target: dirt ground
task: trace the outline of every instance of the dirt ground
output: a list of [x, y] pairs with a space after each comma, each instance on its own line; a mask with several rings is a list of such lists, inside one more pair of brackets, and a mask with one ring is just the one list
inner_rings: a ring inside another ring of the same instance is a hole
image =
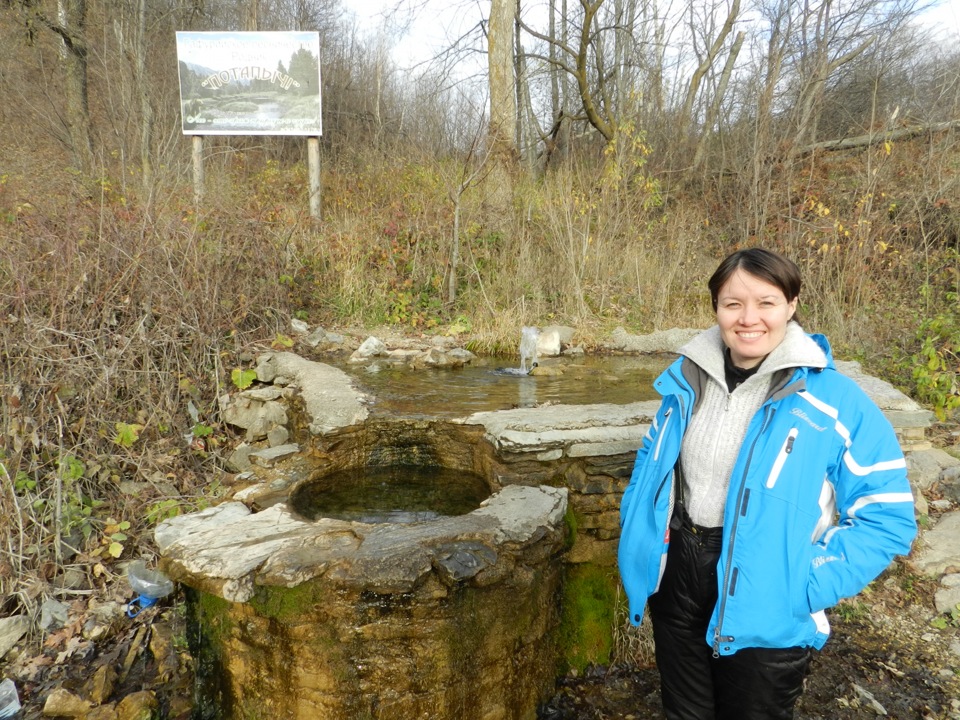
[[[864, 720], [885, 717], [900, 720], [960, 720], [960, 628], [951, 625], [938, 630], [929, 623], [937, 615], [930, 600], [931, 587], [906, 575], [883, 577], [871, 586], [871, 591], [845, 603], [831, 613], [832, 635], [824, 649], [815, 655], [795, 720]], [[538, 720], [662, 720], [657, 674], [655, 668], [593, 668], [579, 677], [566, 677], [559, 683], [556, 695], [541, 709]]]
[[[862, 595], [839, 606], [831, 614], [833, 634], [823, 651], [816, 655], [795, 720], [863, 720], [885, 717], [900, 720], [960, 720], [960, 628], [951, 624], [939, 629], [930, 623], [936, 615], [931, 599], [932, 585], [902, 572], [886, 574]], [[127, 709], [149, 707], [155, 720], [188, 720], [192, 714], [193, 661], [188, 651], [182, 600], [175, 598], [132, 619], [115, 615], [100, 640], [84, 639], [94, 625], [90, 621], [104, 606], [90, 603], [72, 624], [48, 635], [42, 647], [7, 660], [0, 673], [16, 680], [24, 708], [18, 718], [38, 720], [55, 691], [61, 701], [74, 699], [86, 710], [74, 716], [102, 720], [150, 717], [122, 714]], [[657, 674], [654, 668], [595, 667], [580, 675], [561, 678], [555, 695], [541, 707], [537, 720], [661, 720]], [[141, 704], [129, 702], [134, 696]]]

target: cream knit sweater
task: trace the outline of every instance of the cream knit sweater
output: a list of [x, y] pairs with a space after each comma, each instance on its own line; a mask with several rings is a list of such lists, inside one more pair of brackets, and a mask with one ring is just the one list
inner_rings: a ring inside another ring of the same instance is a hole
[[821, 368], [826, 366], [827, 360], [822, 350], [796, 323], [790, 322], [784, 340], [765, 358], [758, 371], [731, 392], [727, 391], [724, 373], [724, 346], [717, 326], [700, 334], [680, 350], [680, 354], [689, 358], [708, 375], [681, 446], [681, 462], [684, 480], [684, 504], [694, 524], [710, 527], [722, 525], [731, 473], [751, 420], [771, 392], [771, 387], [779, 371], [802, 366]]

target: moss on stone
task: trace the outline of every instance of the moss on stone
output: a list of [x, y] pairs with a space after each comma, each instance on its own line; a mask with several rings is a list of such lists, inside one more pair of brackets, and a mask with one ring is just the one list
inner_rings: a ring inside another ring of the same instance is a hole
[[566, 527], [566, 535], [564, 545], [565, 549], [569, 550], [575, 543], [577, 539], [579, 528], [579, 519], [573, 509], [572, 504], [568, 502], [566, 512], [564, 518], [564, 523]]
[[616, 571], [610, 568], [587, 564], [568, 566], [565, 570], [560, 641], [561, 673], [574, 669], [581, 671], [591, 664], [607, 664], [612, 656], [617, 586]]
[[324, 593], [319, 583], [307, 581], [291, 588], [272, 586], [261, 586], [254, 597], [248, 603], [257, 615], [285, 624], [294, 624], [303, 621], [304, 617], [313, 613], [315, 607], [323, 602]]
[[192, 604], [194, 608], [194, 617], [200, 621], [204, 641], [209, 644], [222, 645], [224, 639], [230, 632], [232, 624], [232, 617], [230, 613], [230, 602], [218, 596], [204, 592], [194, 591], [192, 597], [188, 597], [188, 608]]

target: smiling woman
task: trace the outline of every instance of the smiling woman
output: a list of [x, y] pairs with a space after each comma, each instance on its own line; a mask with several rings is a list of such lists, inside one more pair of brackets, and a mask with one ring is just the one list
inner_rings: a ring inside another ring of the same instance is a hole
[[795, 318], [801, 282], [799, 272], [794, 264], [773, 253], [748, 253], [730, 255], [721, 265], [710, 280], [709, 287], [721, 334], [735, 368], [749, 369], [759, 365], [784, 339], [788, 323]]
[[837, 372], [826, 338], [808, 334], [793, 320], [800, 291], [800, 271], [791, 260], [759, 247], [734, 252], [722, 262], [708, 282], [718, 323], [680, 349], [681, 357], [654, 382], [664, 399], [640, 450], [621, 504], [621, 532], [618, 561], [634, 624], [639, 624], [647, 604], [652, 622], [663, 705], [668, 720], [738, 717], [744, 720], [790, 720], [804, 685], [812, 650], [823, 647], [831, 629], [824, 611], [858, 592], [887, 567], [894, 555], [907, 553], [917, 532], [906, 464], [891, 425], [853, 381]]

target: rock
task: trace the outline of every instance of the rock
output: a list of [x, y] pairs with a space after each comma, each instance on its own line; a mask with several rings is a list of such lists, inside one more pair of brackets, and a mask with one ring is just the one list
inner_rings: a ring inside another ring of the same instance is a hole
[[544, 329], [540, 334], [537, 340], [536, 351], [538, 357], [555, 357], [561, 354], [561, 340], [559, 331], [556, 329]]
[[61, 688], [52, 691], [47, 697], [42, 710], [43, 715], [51, 717], [86, 718], [93, 705], [88, 701]]
[[173, 643], [173, 631], [171, 625], [167, 622], [158, 622], [153, 625], [149, 643], [149, 647], [157, 666], [157, 673], [160, 680], [165, 682], [174, 677], [179, 667], [179, 662], [176, 650]]
[[317, 328], [301, 339], [304, 343], [313, 348], [317, 347], [322, 343], [326, 342], [328, 339], [327, 333], [321, 328]]
[[462, 364], [466, 364], [469, 363], [476, 358], [475, 354], [464, 348], [453, 348], [447, 351], [448, 355]]
[[[214, 680], [225, 707], [269, 707], [269, 717], [357, 718], [357, 706], [385, 688], [390, 692], [389, 718], [533, 718], [540, 698], [555, 685], [561, 582], [567, 491], [561, 488], [511, 485], [492, 496], [473, 512], [419, 523], [367, 523], [331, 520], [300, 521], [281, 503], [256, 514], [229, 501], [200, 513], [164, 521], [155, 533], [165, 570], [205, 592], [234, 601], [197, 604], [200, 628], [242, 627], [229, 643], [211, 647], [212, 659], [231, 669]], [[281, 658], [293, 669], [279, 694], [263, 695], [264, 658]], [[366, 675], [361, 685], [353, 681], [359, 666]], [[259, 602], [245, 603], [256, 591]]]
[[275, 386], [266, 386], [243, 391], [239, 393], [239, 397], [248, 399], [264, 403], [280, 399], [283, 395], [283, 390]]
[[0, 658], [3, 658], [29, 630], [31, 624], [29, 618], [25, 615], [17, 615], [4, 618], [0, 618]]
[[934, 484], [941, 481], [944, 477], [950, 478], [957, 468], [960, 468], [960, 461], [942, 450], [933, 448], [928, 450], [915, 451], [906, 453], [907, 468], [909, 480], [913, 486], [925, 492], [929, 490]]
[[234, 448], [226, 460], [227, 467], [236, 473], [243, 473], [249, 471], [252, 467], [249, 457], [250, 453], [256, 450], [254, 446], [246, 442], [242, 442]]
[[944, 468], [940, 476], [940, 486], [945, 498], [950, 500], [955, 503], [960, 503], [960, 459], [956, 465]]
[[618, 327], [612, 333], [610, 339], [606, 344], [609, 349], [627, 352], [652, 353], [675, 353], [679, 348], [702, 331], [698, 329], [672, 329], [639, 336], [627, 333], [622, 327]]
[[[465, 424], [481, 424], [495, 447], [503, 451], [539, 453], [557, 449], [567, 452], [574, 447], [586, 445], [610, 449], [616, 452], [636, 452], [659, 405], [657, 401], [644, 401], [625, 405], [582, 405], [576, 406], [560, 405], [476, 413], [462, 420]], [[581, 447], [576, 454], [586, 454], [586, 449]]]
[[532, 376], [562, 376], [564, 373], [563, 367], [539, 364], [530, 370], [528, 374]]
[[876, 699], [870, 692], [856, 683], [852, 683], [852, 688], [860, 700], [861, 704], [866, 705], [878, 715], [883, 716], [889, 715], [886, 710]]
[[[422, 583], [442, 554], [441, 548], [465, 535], [492, 548], [503, 542], [517, 543], [517, 548], [541, 536], [543, 527], [561, 525], [568, 496], [565, 488], [507, 486], [470, 514], [441, 519], [430, 523], [408, 525], [351, 523], [330, 519], [307, 523], [293, 514], [283, 502], [254, 514], [240, 502], [228, 502], [197, 513], [175, 517], [160, 523], [154, 536], [163, 557], [163, 569], [174, 580], [187, 580], [197, 588], [235, 602], [245, 602], [253, 596], [255, 585], [294, 586], [320, 575], [351, 587], [356, 584], [383, 593], [408, 592]], [[449, 577], [454, 571], [447, 567], [443, 572]]]
[[571, 344], [576, 330], [572, 327], [563, 325], [550, 325], [543, 328], [542, 333], [556, 333], [560, 341], [561, 347], [565, 348]]
[[937, 512], [942, 513], [949, 511], [953, 505], [953, 501], [946, 499], [937, 499], [929, 502], [929, 508], [930, 508]]
[[48, 631], [58, 629], [62, 627], [67, 623], [69, 608], [64, 604], [52, 598], [48, 598], [41, 604], [41, 618], [38, 626], [43, 630]]
[[285, 445], [288, 443], [290, 436], [289, 430], [285, 426], [279, 425], [269, 430], [267, 434], [267, 439], [268, 445], [272, 448]]
[[117, 720], [116, 708], [115, 704], [111, 703], [93, 708], [88, 714], [84, 716], [84, 720]]
[[115, 688], [118, 677], [117, 672], [111, 664], [106, 664], [99, 667], [95, 672], [88, 685], [86, 694], [95, 705], [101, 705], [107, 701], [113, 693]]
[[838, 370], [855, 381], [880, 408], [896, 430], [898, 438], [905, 451], [912, 449], [921, 450], [929, 449], [930, 445], [925, 439], [923, 431], [933, 422], [935, 416], [888, 382], [864, 373], [857, 361], [835, 361]]
[[85, 573], [76, 567], [71, 566], [66, 568], [61, 576], [55, 580], [57, 587], [73, 590], [86, 587], [87, 583], [87, 577]]
[[117, 720], [151, 720], [154, 712], [159, 706], [155, 693], [152, 691], [140, 691], [131, 694], [122, 699], [117, 705], [116, 710], [116, 716]]
[[341, 370], [322, 363], [309, 361], [292, 353], [273, 353], [261, 356], [258, 368], [270, 368], [266, 371], [275, 378], [282, 376], [292, 379], [297, 385], [309, 419], [309, 431], [317, 435], [359, 423], [366, 419], [369, 413], [365, 403], [368, 399], [366, 395], [356, 390], [350, 377]]
[[914, 489], [913, 496], [914, 494], [914, 500], [915, 512], [917, 516], [929, 515], [929, 505], [923, 493], [919, 489]]
[[495, 564], [497, 560], [497, 552], [491, 548], [481, 543], [470, 541], [458, 541], [438, 548], [438, 555], [434, 562], [442, 577], [451, 585], [476, 575], [481, 571]]
[[305, 322], [296, 318], [292, 318], [290, 322], [290, 328], [292, 333], [296, 335], [306, 335], [310, 330], [309, 325]]
[[273, 355], [267, 355], [259, 357], [255, 371], [258, 381], [265, 383], [270, 383], [274, 381], [278, 373], [277, 367], [269, 362]]
[[960, 605], [960, 573], [954, 573], [943, 576], [940, 582], [940, 587], [935, 594], [935, 606], [938, 612], [946, 614], [950, 614], [958, 611], [958, 605]]
[[365, 340], [350, 357], [350, 363], [356, 363], [365, 362], [374, 357], [387, 354], [387, 347], [382, 341], [375, 337], [370, 336]]
[[121, 625], [127, 621], [124, 604], [115, 602], [99, 602], [92, 599], [87, 608], [87, 618], [80, 633], [84, 639], [96, 641], [104, 639], [113, 635]]
[[912, 557], [912, 562], [919, 572], [930, 575], [941, 575], [952, 567], [960, 568], [960, 511], [954, 511], [943, 515], [932, 528], [923, 532], [915, 546]]
[[449, 352], [448, 352], [435, 347], [427, 349], [419, 359], [414, 363], [417, 365], [421, 364], [427, 367], [442, 368], [449, 368], [462, 367], [465, 363], [465, 359], [461, 356], [456, 356]]
[[249, 459], [251, 463], [258, 466], [267, 468], [274, 467], [277, 463], [298, 453], [300, 448], [298, 444], [286, 444], [254, 451], [249, 454]]

